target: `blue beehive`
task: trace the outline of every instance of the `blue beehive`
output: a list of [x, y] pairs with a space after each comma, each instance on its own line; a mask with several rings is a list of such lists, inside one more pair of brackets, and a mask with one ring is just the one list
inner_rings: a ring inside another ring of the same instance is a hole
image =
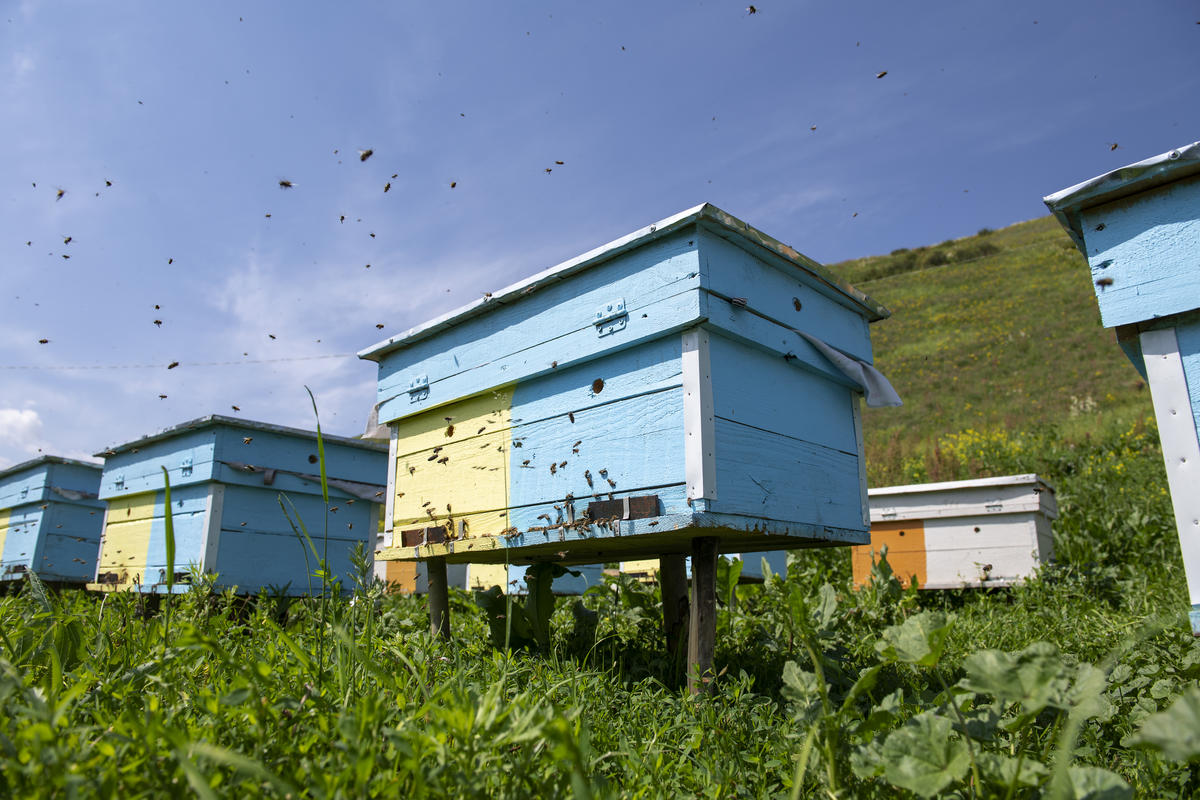
[[43, 456], [0, 471], [0, 581], [19, 580], [32, 569], [45, 581], [83, 584], [94, 575], [105, 504], [97, 499], [101, 470], [100, 465], [54, 456]]
[[869, 526], [859, 400], [865, 388], [877, 402], [899, 401], [873, 367], [868, 323], [886, 317], [888, 311], [811, 260], [707, 203], [657, 223], [365, 350], [359, 356], [379, 363], [378, 420], [391, 428], [388, 524], [394, 541], [379, 554], [384, 559], [515, 564], [544, 560], [573, 564], [687, 553], [693, 537], [719, 537], [721, 550], [746, 554], [777, 549], [867, 542]]
[[[267, 587], [294, 595], [308, 593], [311, 573], [318, 567], [312, 552], [298, 538], [279, 503], [283, 494], [289, 513], [303, 521], [318, 551], [324, 553], [326, 516], [321, 487], [316, 433], [215, 415], [191, 421], [97, 454], [106, 457], [99, 495], [108, 503], [100, 556], [92, 589], [161, 592], [166, 590], [164, 466], [170, 477], [177, 590], [185, 590], [191, 567], [216, 576], [216, 586], [253, 594]], [[360, 542], [370, 553], [383, 500], [386, 450], [382, 444], [323, 435], [331, 507], [328, 522], [328, 564], [331, 572], [349, 582], [350, 553]]]
[[1200, 141], [1094, 178], [1044, 198], [1088, 260], [1104, 327], [1116, 328], [1117, 341], [1150, 386], [1172, 498], [1190, 596], [1192, 632], [1200, 636], [1200, 469], [1197, 427], [1200, 423], [1200, 146]]

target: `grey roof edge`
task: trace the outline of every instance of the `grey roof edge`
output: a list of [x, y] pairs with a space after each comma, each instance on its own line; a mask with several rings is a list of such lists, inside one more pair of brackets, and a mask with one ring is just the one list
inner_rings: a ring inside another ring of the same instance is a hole
[[1086, 255], [1080, 212], [1086, 209], [1200, 173], [1200, 141], [1198, 141], [1114, 170], [1044, 197], [1043, 201], [1067, 231], [1079, 249]]
[[[311, 438], [315, 439], [317, 431], [302, 429], [214, 414], [187, 421], [158, 431], [129, 442], [109, 447], [95, 455], [102, 458], [118, 454], [134, 448], [171, 438], [177, 435], [218, 425], [228, 425], [271, 433]], [[323, 441], [387, 453], [388, 445], [377, 441], [332, 435], [322, 432]]]
[[929, 492], [951, 491], [960, 489], [979, 488], [1002, 486], [1042, 485], [1055, 492], [1055, 487], [1046, 479], [1034, 473], [1021, 474], [955, 481], [950, 481], [871, 488], [867, 491], [870, 498]]
[[766, 249], [810, 274], [830, 289], [863, 310], [872, 322], [889, 317], [891, 312], [884, 306], [841, 279], [817, 262], [709, 203], [703, 203], [635, 231], [542, 271], [473, 302], [395, 335], [358, 352], [358, 358], [378, 362], [388, 352], [413, 343], [472, 318], [514, 301], [543, 287], [567, 278], [597, 264], [698, 222], [708, 221]]
[[43, 455], [1, 470], [0, 471], [0, 480], [19, 472], [34, 468], [43, 464], [59, 464], [84, 467], [94, 469], [98, 471], [103, 469], [103, 464], [64, 457], [49, 455]]

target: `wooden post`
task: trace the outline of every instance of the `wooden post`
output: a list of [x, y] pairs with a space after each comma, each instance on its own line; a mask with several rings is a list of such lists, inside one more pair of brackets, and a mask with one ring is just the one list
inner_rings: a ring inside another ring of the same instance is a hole
[[426, 563], [428, 582], [428, 598], [431, 630], [431, 634], [442, 637], [447, 640], [451, 639], [450, 628], [450, 615], [448, 601], [448, 584], [445, 558], [427, 558]]
[[688, 641], [688, 686], [690, 694], [698, 694], [709, 690], [713, 674], [713, 662], [716, 627], [716, 571], [719, 540], [714, 537], [697, 537], [692, 540], [692, 595], [690, 607], [690, 627]]
[[658, 577], [663, 607], [663, 626], [668, 656], [677, 677], [685, 652], [687, 621], [689, 612], [688, 587], [684, 554], [668, 554], [660, 556]]

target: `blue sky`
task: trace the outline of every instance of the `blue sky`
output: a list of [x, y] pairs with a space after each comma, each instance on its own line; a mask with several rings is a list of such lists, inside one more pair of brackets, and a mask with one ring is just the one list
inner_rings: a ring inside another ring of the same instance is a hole
[[374, 399], [375, 366], [346, 354], [685, 208], [708, 200], [824, 263], [929, 243], [1043, 215], [1042, 195], [1200, 137], [1200, 11], [1194, 2], [772, 2], [702, 2], [513, 3], [63, 2], [0, 4], [0, 468], [44, 452], [79, 457], [209, 412], [311, 428], [305, 384], [314, 388], [329, 432], [358, 434]]

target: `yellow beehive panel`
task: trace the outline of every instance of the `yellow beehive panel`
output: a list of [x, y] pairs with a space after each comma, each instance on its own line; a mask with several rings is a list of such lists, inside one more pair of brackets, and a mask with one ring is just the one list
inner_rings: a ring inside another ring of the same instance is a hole
[[507, 585], [508, 579], [508, 569], [506, 565], [500, 564], [471, 564], [468, 573], [469, 590], [488, 590], [491, 586], [498, 585], [506, 592], [514, 588]]
[[467, 519], [467, 536], [496, 535], [509, 526], [504, 511], [508, 504], [508, 467], [511, 432], [510, 410], [512, 389], [484, 394], [401, 421], [397, 429], [397, 455], [393, 523], [394, 530], [446, 523], [450, 520]]
[[398, 455], [405, 455], [481, 435], [506, 429], [511, 426], [511, 406], [514, 389], [510, 386], [467, 398], [447, 406], [440, 407], [396, 422], [397, 450]]
[[416, 562], [388, 561], [385, 565], [385, 574], [384, 579], [390, 591], [408, 594], [415, 592], [416, 588]]
[[10, 509], [2, 509], [0, 512], [0, 559], [2, 559], [11, 515]]
[[870, 545], [855, 546], [851, 548], [853, 581], [856, 586], [861, 587], [869, 581], [871, 570], [883, 547], [887, 546], [886, 560], [899, 581], [907, 587], [915, 576], [919, 587], [927, 583], [926, 550], [924, 524], [919, 520], [876, 522], [872, 524]]
[[146, 572], [149, 544], [157, 496], [155, 491], [108, 500], [109, 505], [103, 537], [103, 544], [99, 558], [99, 573], [116, 572], [120, 584], [132, 583]]

